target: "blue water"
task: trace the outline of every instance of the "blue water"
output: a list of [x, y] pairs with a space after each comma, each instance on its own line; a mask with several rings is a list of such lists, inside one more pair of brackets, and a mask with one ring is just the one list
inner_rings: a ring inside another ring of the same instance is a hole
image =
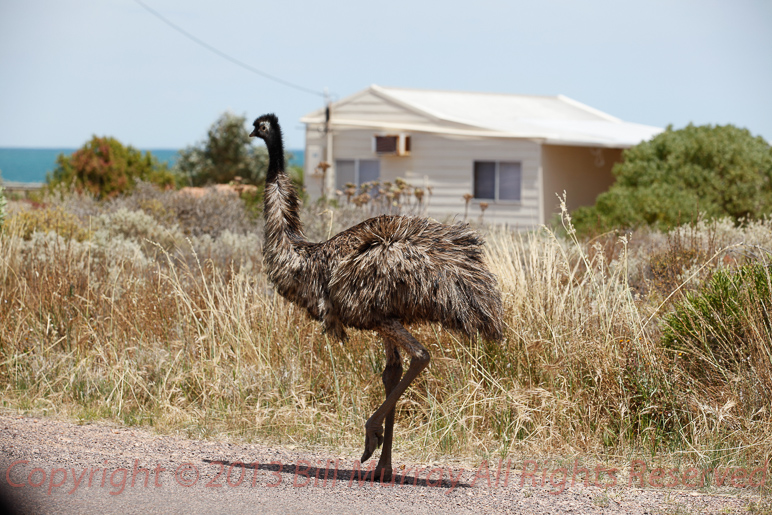
[[[17, 182], [44, 182], [46, 178], [46, 173], [55, 170], [57, 157], [61, 154], [70, 155], [77, 149], [73, 148], [0, 148], [0, 176], [4, 181]], [[179, 156], [177, 150], [169, 149], [151, 149], [150, 152], [162, 162], [167, 162], [171, 167]], [[304, 150], [290, 150], [293, 158], [288, 162], [292, 166], [303, 166], [304, 160]]]

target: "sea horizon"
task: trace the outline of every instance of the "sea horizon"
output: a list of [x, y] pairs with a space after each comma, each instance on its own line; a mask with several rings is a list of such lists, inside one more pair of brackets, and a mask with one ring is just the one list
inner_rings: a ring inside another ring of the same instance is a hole
[[[40, 183], [45, 182], [47, 173], [52, 172], [56, 166], [56, 160], [60, 154], [70, 155], [79, 148], [65, 147], [0, 147], [0, 180], [7, 182], [30, 183]], [[148, 148], [139, 150], [153, 154], [161, 162], [166, 162], [172, 167], [179, 157], [179, 149]], [[290, 149], [293, 158], [288, 163], [292, 166], [304, 166], [304, 151], [299, 149]]]

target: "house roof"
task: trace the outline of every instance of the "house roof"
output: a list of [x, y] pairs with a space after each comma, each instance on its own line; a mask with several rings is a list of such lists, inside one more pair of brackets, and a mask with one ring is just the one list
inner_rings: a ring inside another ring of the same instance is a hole
[[[623, 148], [633, 146], [658, 134], [661, 128], [624, 121], [562, 95], [550, 96], [480, 93], [393, 88], [373, 85], [366, 89], [333, 103], [331, 107], [331, 122], [334, 127], [369, 127], [374, 129], [419, 131], [460, 135], [533, 139], [552, 144], [602, 146]], [[388, 117], [379, 116], [379, 111], [371, 108], [373, 102], [379, 100], [405, 112], [405, 117], [392, 114]], [[304, 116], [301, 121], [308, 124], [323, 123], [325, 110], [321, 109]]]

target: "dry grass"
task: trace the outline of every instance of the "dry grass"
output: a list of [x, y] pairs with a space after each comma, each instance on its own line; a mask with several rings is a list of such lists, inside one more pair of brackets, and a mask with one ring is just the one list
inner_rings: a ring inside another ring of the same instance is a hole
[[[18, 225], [19, 213], [13, 214], [0, 238], [0, 385], [5, 409], [54, 414], [83, 421], [109, 419], [202, 437], [223, 437], [359, 449], [364, 421], [382, 400], [383, 348], [374, 333], [354, 332], [346, 345], [331, 341], [302, 312], [275, 295], [261, 270], [259, 230], [197, 235], [183, 232], [162, 199], [132, 210], [130, 201], [105, 212], [79, 213], [83, 238], [57, 234], [57, 227]], [[674, 247], [675, 236], [643, 233], [585, 243], [574, 239], [567, 217], [564, 238], [547, 229], [521, 234], [490, 227], [487, 235], [489, 264], [500, 280], [506, 311], [506, 339], [502, 345], [460, 339], [436, 326], [412, 327], [414, 334], [429, 347], [434, 361], [399, 404], [395, 452], [429, 460], [453, 456], [475, 459], [510, 455], [593, 456], [621, 462], [641, 455], [668, 463], [748, 466], [766, 461], [772, 454], [771, 405], [743, 403], [734, 384], [754, 384], [749, 377], [730, 377], [724, 384], [704, 383], [687, 358], [661, 345], [661, 319], [685, 291], [693, 291], [717, 269], [753, 259], [772, 239], [771, 223], [761, 222], [741, 229], [718, 225], [691, 228], [694, 262], [678, 261], [671, 271], [661, 256], [685, 246]], [[322, 234], [337, 222], [331, 210], [328, 217], [317, 214], [313, 229]], [[654, 265], [675, 285], [669, 293], [662, 290]]]

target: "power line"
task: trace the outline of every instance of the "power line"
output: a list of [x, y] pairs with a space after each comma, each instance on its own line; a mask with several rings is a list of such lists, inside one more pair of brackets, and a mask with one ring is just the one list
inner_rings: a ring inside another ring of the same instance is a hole
[[272, 75], [255, 68], [221, 51], [186, 31], [172, 22], [161, 14], [150, 7], [140, 0], [133, 0], [147, 11], [184, 36], [217, 55], [225, 59], [238, 66], [258, 75], [286, 86], [311, 94], [319, 96], [326, 97], [325, 93], [320, 92], [295, 84]]

